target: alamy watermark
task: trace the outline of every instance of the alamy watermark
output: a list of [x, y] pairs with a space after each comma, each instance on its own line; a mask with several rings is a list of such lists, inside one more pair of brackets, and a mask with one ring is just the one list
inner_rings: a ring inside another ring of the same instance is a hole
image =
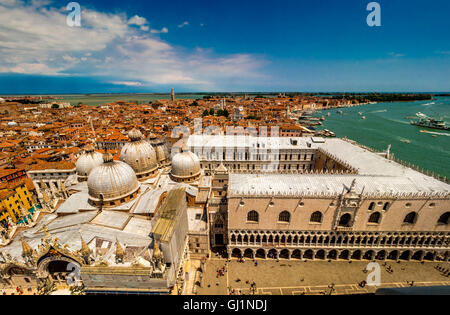
[[381, 26], [381, 7], [379, 3], [377, 2], [369, 2], [367, 6], [367, 11], [371, 11], [366, 20], [368, 26], [370, 27], [377, 26]]
[[366, 266], [366, 270], [369, 272], [366, 279], [366, 282], [368, 286], [380, 286], [381, 284], [381, 269], [380, 265], [376, 262], [371, 262]]
[[67, 25], [70, 27], [81, 27], [81, 7], [79, 3], [77, 2], [71, 2], [67, 4], [66, 9], [68, 11], [72, 11], [68, 13], [66, 20]]
[[80, 267], [78, 264], [72, 263], [68, 263], [67, 268], [66, 270], [70, 272], [67, 276], [66, 281], [69, 286], [78, 286], [81, 282], [80, 271]]

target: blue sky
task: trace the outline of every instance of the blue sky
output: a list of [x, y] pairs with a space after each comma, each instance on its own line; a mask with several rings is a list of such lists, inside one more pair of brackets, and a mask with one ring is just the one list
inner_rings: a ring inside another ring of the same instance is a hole
[[212, 1], [194, 0], [136, 1], [100, 0], [81, 1], [81, 27], [67, 27], [65, 7], [69, 1], [51, 0], [0, 0], [0, 94], [128, 92], [168, 92], [172, 86], [179, 92], [210, 91], [450, 91], [450, 0], [391, 0], [377, 1], [381, 7], [381, 27], [369, 27], [366, 22], [368, 0], [297, 0], [259, 1], [245, 0]]

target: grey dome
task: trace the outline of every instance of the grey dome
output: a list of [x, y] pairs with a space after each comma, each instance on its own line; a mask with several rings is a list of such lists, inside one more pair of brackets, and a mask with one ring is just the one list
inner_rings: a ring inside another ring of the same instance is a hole
[[184, 149], [183, 152], [176, 154], [172, 159], [171, 176], [176, 179], [187, 180], [193, 179], [198, 176], [199, 176], [201, 171], [199, 158], [193, 153]]
[[142, 139], [142, 134], [138, 130], [134, 129], [129, 133], [129, 136], [132, 141], [124, 145], [121, 151], [120, 158], [121, 161], [126, 163], [131, 166], [138, 176], [139, 177], [147, 175], [149, 173], [154, 172], [158, 168], [158, 164], [157, 155], [155, 151], [151, 145], [146, 141]]
[[103, 164], [103, 158], [102, 154], [93, 150], [93, 147], [87, 147], [85, 152], [79, 157], [76, 163], [76, 170], [77, 174], [80, 178], [81, 179], [87, 179], [87, 178], [92, 170], [96, 167], [102, 164]]
[[151, 144], [155, 149], [158, 162], [161, 164], [166, 164], [169, 159], [169, 151], [166, 144], [164, 140], [159, 138], [153, 133], [152, 132], [149, 136], [149, 140]]
[[88, 187], [90, 199], [94, 201], [110, 201], [125, 198], [129, 196], [138, 190], [140, 186], [135, 173], [129, 165], [123, 162], [117, 161], [113, 161], [111, 154], [108, 153], [104, 155], [104, 164], [97, 167], [92, 170], [88, 178]]

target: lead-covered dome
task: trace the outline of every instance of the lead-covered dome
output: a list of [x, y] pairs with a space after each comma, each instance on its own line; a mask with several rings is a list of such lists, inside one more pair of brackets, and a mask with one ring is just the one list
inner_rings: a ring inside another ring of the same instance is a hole
[[104, 162], [103, 164], [93, 169], [90, 174], [87, 181], [90, 201], [97, 205], [112, 206], [128, 201], [136, 197], [140, 186], [134, 171], [128, 164], [120, 161], [114, 161], [112, 155], [106, 152], [103, 156]]
[[164, 140], [160, 139], [153, 133], [152, 132], [149, 136], [149, 140], [151, 144], [154, 148], [155, 149], [158, 162], [162, 165], [167, 165], [170, 163], [169, 154], [170, 156], [169, 151], [166, 144]]
[[96, 167], [103, 164], [103, 157], [101, 153], [94, 151], [94, 147], [92, 145], [88, 145], [85, 149], [85, 151], [78, 159], [76, 163], [76, 170], [78, 177], [78, 181], [86, 181], [91, 171]]
[[180, 181], [191, 181], [197, 179], [200, 175], [201, 171], [199, 158], [193, 153], [185, 148], [183, 148], [182, 152], [175, 155], [172, 159], [171, 173], [170, 174], [173, 180]]
[[132, 142], [125, 144], [121, 151], [120, 158], [121, 161], [126, 163], [131, 166], [136, 173], [138, 178], [143, 178], [151, 176], [155, 174], [157, 170], [158, 166], [157, 156], [155, 151], [151, 144], [146, 141], [142, 139], [142, 135], [140, 131], [136, 129], [132, 129], [128, 135]]

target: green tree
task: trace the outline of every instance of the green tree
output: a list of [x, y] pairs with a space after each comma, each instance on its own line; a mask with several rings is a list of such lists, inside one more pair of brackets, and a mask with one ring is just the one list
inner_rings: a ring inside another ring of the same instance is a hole
[[209, 115], [209, 111], [208, 110], [204, 110], [203, 114], [201, 115], [204, 117]]
[[229, 113], [227, 109], [226, 108], [223, 112], [223, 116], [227, 117], [228, 118], [229, 117]]
[[51, 107], [53, 109], [59, 109], [60, 106], [57, 104], [52, 104]]
[[214, 109], [212, 107], [209, 112], [209, 113], [212, 117], [215, 113]]

